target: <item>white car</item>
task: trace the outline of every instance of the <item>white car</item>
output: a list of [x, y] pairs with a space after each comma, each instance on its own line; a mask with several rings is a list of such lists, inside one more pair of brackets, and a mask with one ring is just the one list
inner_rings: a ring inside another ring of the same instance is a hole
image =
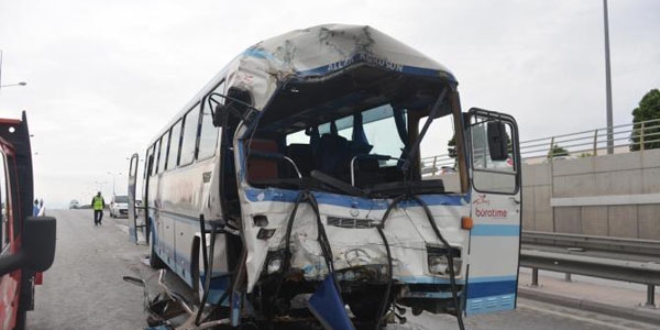
[[79, 208], [79, 204], [78, 200], [74, 200], [76, 199], [72, 200], [71, 201], [69, 204], [69, 209], [77, 209]]
[[128, 217], [128, 197], [124, 195], [114, 195], [111, 200], [109, 207], [109, 212], [111, 217]]

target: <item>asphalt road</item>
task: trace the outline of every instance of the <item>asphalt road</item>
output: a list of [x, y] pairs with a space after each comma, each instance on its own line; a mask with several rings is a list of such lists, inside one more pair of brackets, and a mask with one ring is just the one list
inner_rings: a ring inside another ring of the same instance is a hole
[[44, 285], [36, 287], [35, 310], [28, 313], [28, 329], [37, 330], [70, 329], [121, 330], [142, 329], [146, 326], [142, 300], [142, 289], [122, 281], [122, 275], [142, 276], [148, 276], [154, 272], [140, 261], [147, 251], [146, 247], [128, 243], [128, 236], [120, 229], [120, 222], [126, 223], [126, 220], [115, 220], [110, 218], [106, 211], [102, 226], [94, 227], [91, 210], [59, 211], [49, 210], [48, 215], [57, 217], [57, 239], [55, 263], [51, 269], [44, 274]]
[[[141, 261], [147, 254], [148, 247], [135, 245], [128, 242], [126, 219], [110, 219], [106, 214], [101, 227], [94, 227], [91, 210], [49, 211], [49, 215], [55, 216], [58, 221], [58, 237], [55, 265], [44, 275], [44, 285], [37, 287], [35, 311], [28, 312], [28, 329], [38, 330], [69, 329], [119, 330], [144, 329], [146, 316], [142, 310], [142, 290], [124, 282], [121, 276], [130, 275], [146, 278], [154, 275], [153, 271]], [[523, 329], [527, 330], [588, 329], [660, 329], [656, 326], [619, 319], [600, 314], [590, 313], [532, 301], [520, 299], [517, 311], [468, 318], [465, 322], [467, 330], [496, 330]], [[417, 318], [407, 314], [409, 322], [402, 326], [391, 326], [387, 329], [414, 329], [418, 330], [445, 329], [458, 329], [454, 317], [423, 314]]]

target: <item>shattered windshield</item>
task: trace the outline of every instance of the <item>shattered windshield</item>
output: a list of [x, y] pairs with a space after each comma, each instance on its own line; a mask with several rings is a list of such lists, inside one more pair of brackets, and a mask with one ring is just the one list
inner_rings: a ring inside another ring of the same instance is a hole
[[[295, 189], [310, 188], [364, 196], [383, 195], [394, 194], [423, 185], [443, 194], [444, 188], [438, 180], [421, 181], [423, 164], [420, 160], [420, 150], [423, 158], [427, 152], [425, 143], [413, 153], [413, 147], [419, 143], [421, 121], [434, 109], [436, 119], [451, 118], [452, 109], [446, 93], [450, 89], [441, 81], [413, 76], [384, 73], [369, 67], [361, 67], [343, 75], [317, 83], [306, 83], [287, 85], [275, 95], [268, 107], [263, 110], [263, 115], [250, 139], [246, 142], [247, 180], [254, 187], [278, 187]], [[450, 126], [443, 136], [453, 136], [453, 130]], [[438, 134], [430, 134], [426, 137], [434, 138]]]
[[[381, 106], [365, 111], [361, 114], [362, 118], [361, 128], [358, 129], [354, 135], [355, 116], [347, 116], [335, 121], [332, 123], [325, 123], [318, 126], [319, 143], [320, 145], [320, 137], [333, 135], [333, 125], [335, 125], [337, 138], [334, 139], [344, 141], [345, 143], [351, 145], [351, 149], [358, 152], [356, 156], [373, 154], [392, 157], [388, 160], [382, 159], [378, 164], [393, 166], [402, 155], [405, 145], [398, 134], [396, 134], [397, 130], [396, 122], [394, 118], [394, 111], [390, 103]], [[287, 147], [294, 145], [298, 146], [307, 144], [315, 148], [311, 130], [304, 130], [287, 135]], [[400, 115], [402, 121], [405, 125], [406, 116], [403, 110]], [[322, 147], [318, 145], [315, 147]]]

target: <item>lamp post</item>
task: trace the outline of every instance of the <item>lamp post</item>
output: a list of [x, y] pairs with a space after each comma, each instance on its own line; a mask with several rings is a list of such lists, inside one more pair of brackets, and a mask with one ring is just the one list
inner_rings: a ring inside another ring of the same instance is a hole
[[122, 174], [121, 172], [117, 173], [109, 172], [107, 172], [107, 174], [112, 176], [112, 194], [115, 195], [115, 181], [116, 175], [117, 175], [121, 176]]
[[95, 184], [98, 184], [99, 187], [98, 191], [101, 192], [104, 190], [102, 189], [104, 184], [109, 183], [105, 181], [95, 181]]
[[23, 81], [18, 83], [12, 84], [1, 85], [1, 79], [2, 78], [1, 74], [2, 70], [3, 52], [4, 51], [0, 50], [0, 91], [3, 87], [22, 86], [26, 86], [27, 84], [27, 83]]
[[18, 83], [2, 85], [0, 85], [0, 88], [16, 86], [25, 86], [28, 84], [25, 82], [18, 82]]
[[613, 132], [613, 117], [611, 83], [610, 55], [609, 36], [608, 15], [608, 11], [607, 0], [603, 0], [604, 14], [604, 23], [605, 45], [606, 74], [606, 95], [607, 129], [607, 154], [613, 154], [614, 149]]

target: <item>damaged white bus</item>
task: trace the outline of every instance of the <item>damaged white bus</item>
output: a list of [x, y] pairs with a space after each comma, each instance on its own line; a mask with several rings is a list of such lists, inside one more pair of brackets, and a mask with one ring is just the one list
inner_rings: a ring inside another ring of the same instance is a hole
[[[380, 329], [388, 323], [405, 322], [404, 311], [454, 314], [462, 329], [462, 316], [516, 308], [521, 210], [521, 181], [517, 126], [512, 116], [479, 109], [461, 112], [456, 78], [446, 67], [369, 26], [325, 25], [292, 32], [260, 42], [239, 55], [221, 71], [159, 133], [146, 150], [143, 200], [147, 210], [152, 266], [167, 267], [199, 293], [196, 301], [188, 303], [189, 323], [202, 328], [223, 324], [227, 328], [264, 329], [275, 323], [314, 325], [332, 329]], [[455, 173], [422, 178], [420, 155], [444, 152], [450, 139], [454, 143]], [[513, 166], [497, 166], [506, 160]]]

